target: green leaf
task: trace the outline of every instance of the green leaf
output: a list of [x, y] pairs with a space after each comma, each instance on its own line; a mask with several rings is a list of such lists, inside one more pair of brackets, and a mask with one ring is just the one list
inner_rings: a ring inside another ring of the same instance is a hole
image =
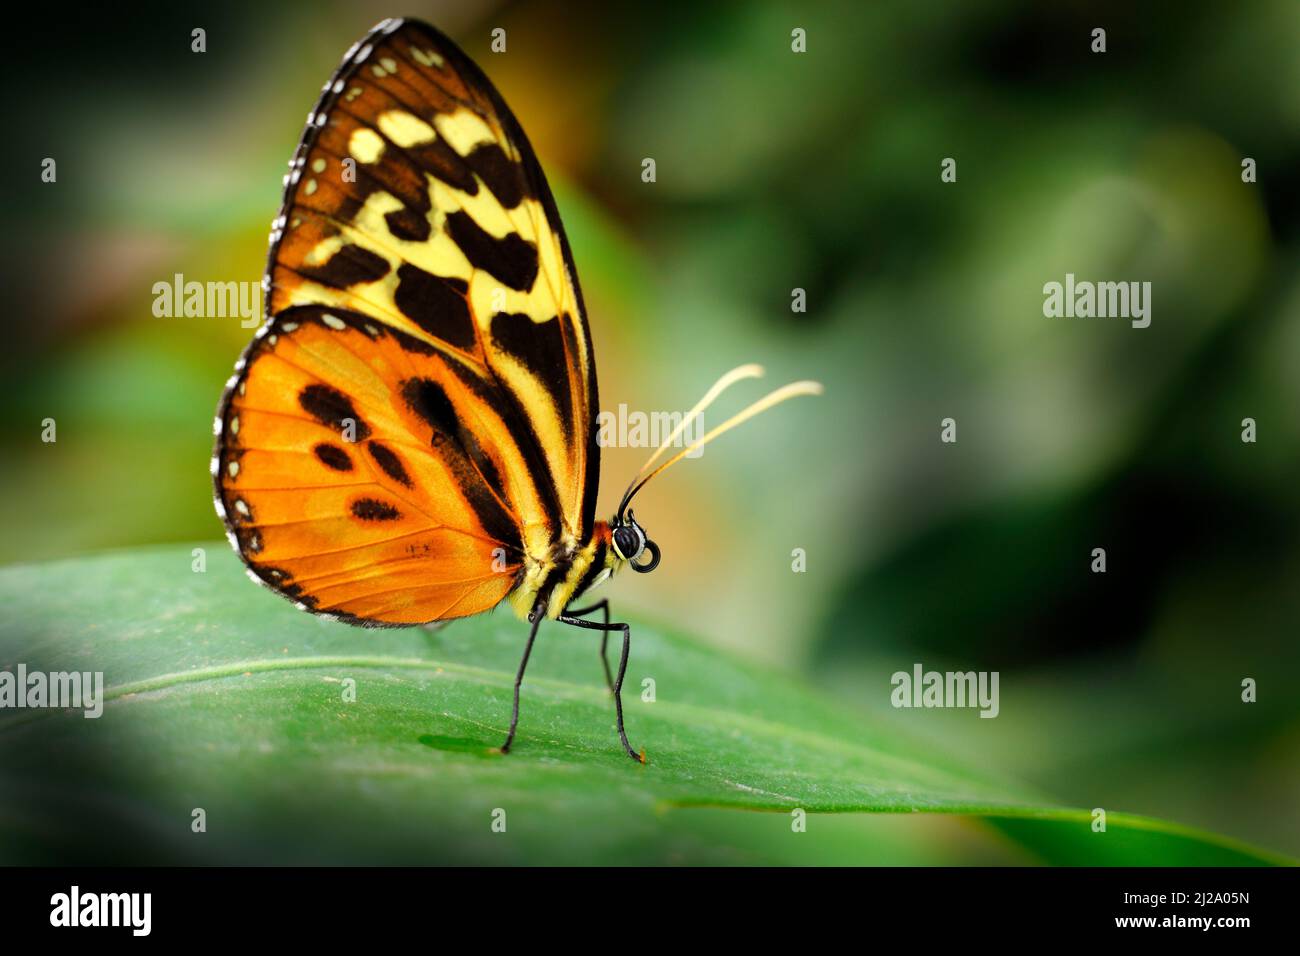
[[[313, 617], [247, 582], [224, 543], [203, 547], [206, 570], [197, 573], [190, 548], [142, 551], [0, 570], [6, 613], [0, 632], [0, 666], [37, 671], [103, 671], [106, 700], [101, 718], [85, 719], [79, 711], [27, 709], [0, 712], [0, 845], [9, 862], [468, 862], [502, 863], [951, 862], [954, 851], [996, 861], [1257, 863], [1286, 861], [1215, 836], [1155, 821], [1111, 814], [1106, 835], [1091, 833], [1090, 816], [921, 747], [878, 722], [828, 703], [794, 680], [734, 661], [655, 624], [636, 619], [625, 696], [629, 737], [650, 759], [641, 767], [621, 753], [592, 633], [545, 623], [525, 680], [519, 736], [509, 756], [497, 752], [509, 719], [512, 680], [525, 634], [523, 624], [502, 610], [435, 629], [363, 630]], [[1025, 847], [909, 824], [899, 817], [922, 811], [981, 815]], [[806, 834], [793, 833], [791, 812], [846, 814], [844, 818], [809, 817]], [[194, 833], [190, 823], [201, 808], [207, 832]], [[646, 679], [654, 680], [655, 700], [641, 699]], [[503, 810], [506, 832], [491, 829]]]

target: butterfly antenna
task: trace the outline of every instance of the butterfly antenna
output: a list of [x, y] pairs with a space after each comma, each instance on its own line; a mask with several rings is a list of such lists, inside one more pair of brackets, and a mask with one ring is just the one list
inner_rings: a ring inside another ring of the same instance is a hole
[[[633, 497], [649, 481], [682, 459], [726, 432], [761, 413], [792, 398], [805, 395], [821, 395], [824, 390], [820, 382], [809, 381], [798, 381], [779, 388], [760, 399], [718, 426], [643, 477], [644, 470], [635, 478], [622, 498], [617, 514], [621, 517]], [[742, 366], [722, 378], [691, 413], [696, 414], [715, 397], [714, 391], [720, 392], [728, 378], [745, 369], [756, 369], [758, 366]], [[665, 442], [652, 458], [651, 463], [669, 443]], [[752, 373], [736, 377], [755, 377]], [[679, 425], [673, 437], [684, 427]]]
[[632, 480], [629, 487], [637, 482], [650, 468], [654, 463], [727, 388], [744, 379], [761, 377], [765, 370], [757, 364], [746, 364], [733, 369], [721, 376], [692, 409], [686, 414], [645, 463]]

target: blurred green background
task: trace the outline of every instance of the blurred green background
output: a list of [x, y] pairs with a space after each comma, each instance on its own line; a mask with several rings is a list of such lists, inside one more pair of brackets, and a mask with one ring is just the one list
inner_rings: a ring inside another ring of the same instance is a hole
[[[555, 188], [588, 302], [604, 409], [687, 409], [720, 372], [747, 360], [766, 364], [771, 385], [806, 376], [824, 381], [826, 396], [789, 405], [719, 442], [642, 493], [636, 512], [665, 551], [661, 571], [610, 585], [614, 607], [647, 609], [710, 642], [794, 673], [973, 762], [999, 768], [1070, 803], [1162, 816], [1300, 854], [1300, 217], [1300, 6], [1291, 0], [1136, 9], [1131, 4], [991, 2], [655, 5], [454, 2], [394, 10], [377, 3], [233, 4], [191, 13], [168, 6], [71, 16], [52, 45], [16, 28], [5, 42], [12, 141], [4, 152], [4, 310], [0, 561], [14, 563], [219, 536], [207, 472], [214, 405], [249, 332], [234, 318], [154, 318], [152, 286], [179, 273], [197, 281], [259, 280], [283, 170], [319, 88], [350, 43], [385, 15], [414, 14], [448, 31], [490, 74], [530, 135]], [[889, 675], [920, 660], [927, 668], [1000, 671], [1002, 713], [891, 710]], [[1082, 279], [1152, 281], [1153, 324], [1043, 317], [1041, 286], [1070, 272]], [[647, 450], [607, 451], [600, 510], [609, 512]], [[1108, 573], [1089, 573], [1092, 548], [1107, 548]], [[58, 159], [57, 184], [39, 182], [43, 157]], [[938, 441], [943, 417], [958, 421], [956, 445]], [[207, 29], [207, 53], [190, 53], [190, 29]], [[1240, 702], [1242, 678], [1259, 681], [1259, 702]], [[489, 31], [507, 29], [507, 53], [491, 54]], [[1108, 52], [1089, 52], [1095, 26], [1107, 28]], [[957, 183], [939, 181], [942, 158], [957, 159]], [[1242, 418], [1257, 419], [1258, 443], [1240, 441]], [[790, 52], [792, 28], [807, 30], [807, 54]], [[40, 442], [42, 419], [57, 420], [57, 444]], [[1241, 182], [1242, 158], [1257, 160], [1258, 183]], [[791, 549], [806, 549], [807, 572], [791, 573]], [[642, 158], [656, 159], [657, 182], [641, 182]], [[793, 288], [807, 290], [807, 312], [791, 312]], [[970, 859], [956, 837], [950, 859]]]

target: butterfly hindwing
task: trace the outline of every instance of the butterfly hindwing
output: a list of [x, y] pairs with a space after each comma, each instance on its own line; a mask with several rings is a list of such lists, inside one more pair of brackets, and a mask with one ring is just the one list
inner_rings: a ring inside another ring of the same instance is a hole
[[283, 208], [273, 228], [267, 275], [269, 321], [242, 359], [221, 406], [214, 466], [217, 499], [238, 548], [256, 577], [311, 608], [366, 623], [411, 623], [474, 613], [501, 601], [530, 559], [542, 562], [556, 543], [587, 541], [593, 522], [599, 459], [595, 441], [596, 380], [583, 303], [554, 201], [527, 140], [490, 82], [450, 41], [425, 24], [388, 20], [352, 49], [322, 94], [290, 167]]
[[439, 419], [437, 404], [453, 394], [466, 409], [472, 404], [453, 370], [418, 340], [406, 340], [359, 314], [299, 306], [278, 316], [248, 354], [248, 371], [229, 398], [220, 424], [225, 434], [217, 478], [226, 518], [237, 546], [258, 579], [314, 610], [385, 623], [413, 623], [470, 614], [493, 606], [507, 594], [523, 559], [517, 519], [489, 479], [496, 476], [487, 461], [472, 461], [453, 423]]

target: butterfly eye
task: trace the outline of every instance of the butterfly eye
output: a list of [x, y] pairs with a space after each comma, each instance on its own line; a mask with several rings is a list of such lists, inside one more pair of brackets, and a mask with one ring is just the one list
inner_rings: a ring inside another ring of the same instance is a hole
[[620, 558], [631, 561], [640, 556], [646, 541], [644, 534], [638, 526], [632, 525], [623, 525], [613, 529], [613, 545]]

